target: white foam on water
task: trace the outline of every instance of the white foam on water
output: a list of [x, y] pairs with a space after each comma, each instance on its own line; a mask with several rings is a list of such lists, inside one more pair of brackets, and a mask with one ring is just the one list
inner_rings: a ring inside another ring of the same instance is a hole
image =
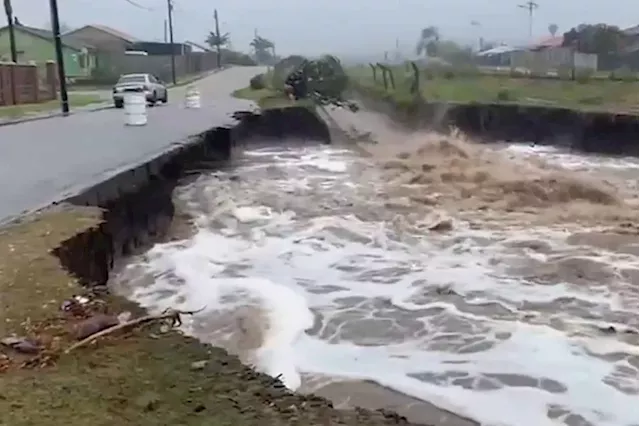
[[[559, 406], [599, 426], [638, 425], [638, 393], [624, 393], [602, 382], [625, 360], [612, 362], [592, 355], [619, 352], [638, 355], [636, 347], [600, 334], [574, 336], [545, 324], [525, 323], [517, 312], [523, 302], [549, 302], [563, 297], [594, 304], [598, 310], [623, 309], [607, 292], [597, 292], [563, 283], [551, 286], [536, 285], [502, 274], [491, 261], [511, 251], [503, 243], [511, 238], [526, 238], [532, 235], [501, 236], [466, 229], [442, 237], [432, 236], [413, 243], [394, 233], [384, 221], [362, 220], [353, 214], [318, 213], [303, 218], [290, 211], [279, 211], [260, 203], [261, 197], [305, 176], [306, 192], [296, 197], [324, 197], [330, 200], [346, 191], [357, 191], [358, 185], [334, 175], [348, 172], [346, 153], [318, 147], [293, 156], [287, 151], [262, 151], [249, 154], [287, 172], [269, 182], [261, 175], [252, 180], [250, 173], [267, 170], [247, 167], [240, 182], [225, 181], [222, 175], [208, 183], [217, 198], [203, 210], [194, 212], [201, 229], [190, 240], [156, 245], [139, 263], [156, 278], [152, 286], [134, 289], [133, 299], [152, 309], [177, 308], [194, 310], [206, 305], [203, 316], [242, 303], [258, 305], [266, 323], [262, 346], [253, 355], [258, 369], [280, 378], [291, 389], [300, 387], [300, 373], [317, 373], [343, 379], [366, 379], [491, 425], [526, 426], [557, 426], [560, 420], [547, 417], [549, 406]], [[513, 314], [509, 317], [468, 311], [459, 307], [453, 299], [432, 292], [446, 285], [468, 304], [494, 302]], [[529, 386], [511, 386], [497, 375], [528, 376]], [[548, 233], [550, 242], [557, 236], [559, 247], [562, 235]], [[368, 193], [352, 203], [367, 202]], [[322, 172], [335, 173], [323, 180]], [[490, 240], [479, 246], [476, 241]]]
[[557, 147], [552, 146], [525, 144], [510, 144], [503, 150], [525, 156], [539, 157], [552, 164], [558, 165], [564, 168], [573, 170], [580, 169], [607, 168], [605, 169], [638, 169], [638, 158], [621, 156], [619, 157], [606, 157], [595, 155], [586, 155], [582, 153], [576, 153], [567, 151]]

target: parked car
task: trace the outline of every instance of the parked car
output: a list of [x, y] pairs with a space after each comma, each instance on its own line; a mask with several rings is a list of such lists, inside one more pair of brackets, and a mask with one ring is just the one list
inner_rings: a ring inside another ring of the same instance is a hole
[[159, 78], [152, 74], [146, 73], [138, 73], [136, 74], [126, 74], [121, 76], [112, 91], [114, 104], [116, 108], [122, 108], [124, 105], [124, 97], [127, 92], [144, 92], [148, 103], [151, 107], [159, 101], [163, 103], [168, 103], [168, 91], [166, 85]]

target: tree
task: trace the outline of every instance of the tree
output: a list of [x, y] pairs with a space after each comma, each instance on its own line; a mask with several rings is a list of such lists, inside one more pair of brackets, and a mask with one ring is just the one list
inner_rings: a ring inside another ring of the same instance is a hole
[[424, 53], [427, 56], [435, 56], [437, 53], [437, 46], [440, 39], [440, 36], [438, 28], [434, 26], [430, 26], [422, 29], [421, 32], [420, 37], [416, 47], [416, 52], [419, 56]]
[[582, 24], [564, 33], [563, 46], [570, 46], [575, 48], [580, 52], [593, 54], [604, 55], [617, 52], [624, 46], [625, 35], [618, 27], [605, 24]]
[[215, 32], [209, 32], [209, 33], [205, 41], [210, 47], [223, 47], [229, 45], [230, 41], [230, 34], [226, 33], [222, 34], [218, 37]]
[[469, 64], [472, 60], [473, 56], [473, 52], [472, 48], [468, 46], [464, 46], [449, 40], [442, 40], [435, 42], [435, 50], [437, 53], [438, 57], [452, 64]]
[[252, 41], [251, 40], [250, 46], [254, 49], [257, 62], [263, 64], [269, 64], [274, 61], [275, 55], [275, 44], [270, 40], [256, 35]]
[[556, 24], [553, 23], [548, 26], [548, 30], [552, 37], [556, 37], [555, 36], [559, 28], [557, 24]]

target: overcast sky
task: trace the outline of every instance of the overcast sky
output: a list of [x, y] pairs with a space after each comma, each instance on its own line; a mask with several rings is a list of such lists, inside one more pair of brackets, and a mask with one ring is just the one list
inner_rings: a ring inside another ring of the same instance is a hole
[[[263, 0], [174, 0], [176, 41], [190, 40], [200, 43], [213, 28], [213, 7], [218, 7], [222, 32], [230, 32], [234, 48], [246, 51], [256, 28], [260, 35], [275, 41], [279, 54], [301, 53], [306, 54], [332, 53], [341, 54], [367, 54], [394, 48], [396, 37], [404, 49], [412, 49], [421, 28], [430, 25], [437, 26], [444, 37], [471, 43], [481, 36], [488, 40], [501, 40], [512, 43], [525, 42], [528, 38], [528, 16], [526, 10], [516, 7], [525, 0], [378, 0]], [[123, 0], [59, 0], [60, 20], [71, 28], [96, 23], [110, 26], [144, 40], [162, 40], [164, 21], [166, 17], [166, 0], [132, 0], [150, 10], [140, 9]], [[603, 22], [624, 27], [638, 25], [638, 0], [538, 0], [540, 7], [534, 14], [534, 37], [545, 37], [549, 23], [558, 24], [561, 32], [580, 23], [592, 23]], [[50, 20], [48, 0], [12, 0], [14, 13], [24, 25], [45, 27]], [[479, 22], [481, 27], [471, 27], [471, 20]], [[3, 13], [1, 22], [6, 23]]]

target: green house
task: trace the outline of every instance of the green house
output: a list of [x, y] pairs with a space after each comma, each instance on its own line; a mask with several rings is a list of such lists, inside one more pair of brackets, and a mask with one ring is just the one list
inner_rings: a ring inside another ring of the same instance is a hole
[[[52, 31], [30, 27], [19, 24], [14, 26], [14, 30], [18, 63], [26, 63], [32, 61], [40, 64], [50, 60], [55, 61], [56, 57]], [[70, 78], [77, 78], [90, 77], [92, 69], [95, 65], [95, 57], [93, 48], [71, 40], [63, 40], [62, 48], [66, 75]], [[0, 61], [11, 61], [10, 40], [8, 26], [3, 26], [0, 30]]]

